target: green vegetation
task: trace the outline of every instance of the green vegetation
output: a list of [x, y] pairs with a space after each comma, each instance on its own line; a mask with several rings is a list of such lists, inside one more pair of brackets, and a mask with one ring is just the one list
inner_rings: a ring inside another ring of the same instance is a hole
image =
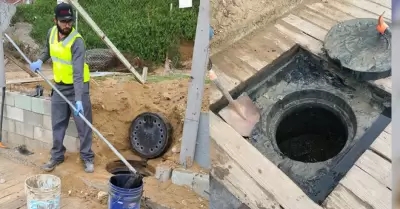
[[[179, 59], [179, 55], [178, 51], [181, 40], [194, 40], [196, 28], [199, 4], [200, 0], [194, 0], [192, 8], [178, 9], [178, 0], [80, 0], [79, 2], [120, 51], [127, 53], [134, 54], [145, 60], [158, 64], [165, 60], [167, 50], [171, 59], [175, 64]], [[43, 43], [45, 39], [48, 29], [53, 25], [54, 9], [56, 5], [56, 1], [52, 0], [36, 0], [33, 5], [22, 5], [18, 6], [16, 15], [14, 16], [13, 23], [23, 21], [33, 24], [33, 29], [30, 35], [39, 43]], [[105, 45], [91, 28], [86, 23], [81, 16], [78, 20], [78, 29], [85, 39], [88, 49], [99, 48], [106, 48]], [[170, 11], [170, 3], [173, 3], [173, 7]]]

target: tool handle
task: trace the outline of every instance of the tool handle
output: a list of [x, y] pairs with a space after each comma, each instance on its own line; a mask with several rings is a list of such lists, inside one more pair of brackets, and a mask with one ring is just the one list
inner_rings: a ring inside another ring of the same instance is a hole
[[[104, 141], [114, 153], [128, 168], [132, 173], [136, 174], [137, 172], [133, 167], [115, 148], [90, 122], [80, 113], [79, 114], [80, 118]], [[54, 91], [55, 91], [61, 96], [63, 100], [65, 100], [70, 107], [75, 111], [76, 111], [76, 109], [74, 105], [54, 86], [39, 70], [36, 70], [36, 73], [42, 77], [46, 82], [46, 83], [50, 85]], [[30, 64], [31, 64], [31, 62], [10, 37], [6, 34], [5, 35], [7, 38], [13, 45], [25, 60]]]
[[219, 81], [217, 76], [215, 72], [211, 69], [209, 71], [209, 75], [210, 79], [217, 87], [228, 101], [230, 103], [234, 103], [234, 101], [232, 97], [226, 88], [223, 87]]

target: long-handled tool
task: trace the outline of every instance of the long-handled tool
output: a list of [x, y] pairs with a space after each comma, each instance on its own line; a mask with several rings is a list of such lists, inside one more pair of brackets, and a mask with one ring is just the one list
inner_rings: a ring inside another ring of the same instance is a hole
[[2, 33], [0, 31], [0, 85], [2, 89], [1, 111], [0, 116], [0, 148], [6, 148], [6, 146], [2, 144], [3, 137], [2, 133], [4, 132], [2, 130], [3, 126], [3, 117], [5, 101], [6, 88], [5, 73], [4, 53], [3, 42]]
[[248, 137], [251, 133], [255, 125], [260, 119], [260, 112], [257, 106], [252, 101], [249, 96], [245, 95], [240, 95], [235, 101], [232, 97], [228, 91], [223, 87], [219, 81], [217, 76], [212, 69], [212, 64], [210, 59], [209, 64], [209, 75], [210, 79], [223, 94], [229, 102], [228, 106], [219, 111], [219, 115], [233, 128], [240, 134], [245, 137]]
[[[85, 118], [85, 116], [80, 113], [79, 112], [79, 117], [101, 138], [108, 146], [114, 153], [127, 167], [131, 172], [133, 175], [128, 181], [125, 185], [126, 187], [129, 182], [129, 185], [138, 185], [142, 182], [142, 178], [143, 178], [133, 167], [115, 148], [94, 126]], [[72, 110], [76, 111], [76, 109], [72, 103], [50, 82], [39, 70], [36, 70], [36, 73], [44, 79], [48, 85], [50, 85], [54, 91], [60, 95], [67, 103], [72, 109]], [[31, 64], [31, 62], [10, 37], [6, 34], [4, 34], [5, 36], [12, 44], [26, 61], [30, 64]]]

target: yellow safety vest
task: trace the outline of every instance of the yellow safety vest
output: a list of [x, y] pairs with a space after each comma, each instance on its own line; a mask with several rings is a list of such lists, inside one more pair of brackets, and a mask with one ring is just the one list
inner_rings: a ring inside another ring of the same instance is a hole
[[[59, 42], [58, 39], [58, 30], [56, 26], [54, 26], [50, 34], [49, 43], [50, 54], [53, 64], [53, 68], [54, 80], [56, 83], [73, 84], [73, 73], [72, 56], [71, 47], [74, 42], [76, 38], [83, 38], [74, 28], [71, 32], [63, 41]], [[85, 61], [84, 65], [84, 69], [83, 78], [84, 82], [88, 82], [90, 79], [90, 74], [89, 67]]]

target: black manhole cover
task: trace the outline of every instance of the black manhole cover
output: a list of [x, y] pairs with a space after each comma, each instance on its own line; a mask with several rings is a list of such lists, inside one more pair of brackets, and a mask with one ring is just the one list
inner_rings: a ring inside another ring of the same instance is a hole
[[[331, 28], [327, 34], [324, 41], [324, 47], [329, 57], [354, 75], [357, 79], [364, 80], [374, 80], [390, 76], [391, 74], [391, 36], [383, 37], [376, 29], [378, 21], [377, 19], [367, 18], [359, 18], [346, 21], [338, 24]], [[388, 22], [389, 27], [392, 25]]]
[[164, 153], [168, 148], [171, 143], [170, 137], [172, 129], [170, 124], [165, 117], [160, 114], [155, 113], [145, 112], [136, 117], [133, 121], [131, 125], [130, 132], [130, 140], [131, 146], [136, 153], [145, 158], [150, 159], [158, 157]]
[[340, 118], [333, 112], [323, 107], [310, 104], [297, 107], [285, 116], [278, 125], [276, 133], [276, 143], [281, 152], [288, 157], [294, 160], [304, 162], [318, 162], [325, 161], [339, 154], [345, 145], [348, 137], [347, 128]]

